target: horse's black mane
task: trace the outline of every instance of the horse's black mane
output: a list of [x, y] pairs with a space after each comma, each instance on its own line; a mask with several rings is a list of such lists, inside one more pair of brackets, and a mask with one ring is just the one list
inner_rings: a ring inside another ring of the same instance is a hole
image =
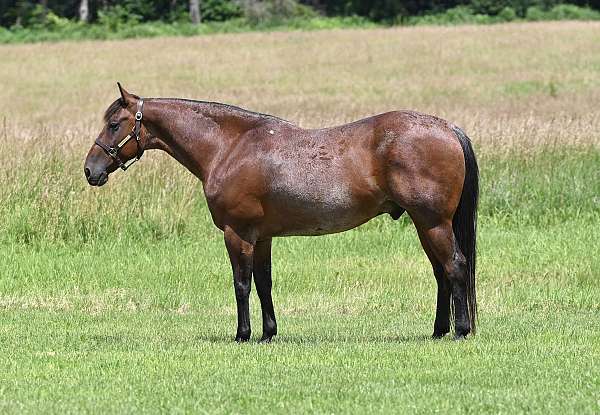
[[[290, 122], [279, 117], [268, 114], [256, 112], [232, 105], [209, 101], [203, 101], [178, 98], [166, 98], [166, 100], [200, 104], [223, 107], [227, 109], [236, 111], [263, 118], [269, 118], [288, 123]], [[121, 97], [112, 102], [105, 112], [103, 118], [106, 123], [118, 110], [127, 107]], [[138, 99], [140, 97], [134, 96]]]

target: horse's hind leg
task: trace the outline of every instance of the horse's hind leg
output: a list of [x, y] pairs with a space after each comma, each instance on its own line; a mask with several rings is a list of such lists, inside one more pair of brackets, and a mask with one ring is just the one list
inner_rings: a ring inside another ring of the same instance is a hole
[[450, 330], [450, 284], [445, 274], [442, 264], [438, 261], [430, 247], [423, 232], [417, 227], [418, 234], [423, 248], [427, 256], [431, 263], [433, 271], [437, 284], [437, 296], [436, 313], [432, 338], [441, 338], [447, 334]]
[[466, 277], [467, 279], [466, 261], [457, 244], [453, 231], [451, 220], [444, 220], [433, 222], [414, 218], [420, 236], [425, 242], [435, 257], [441, 265], [449, 283], [454, 307], [455, 325], [455, 338], [463, 338], [470, 333], [471, 329], [469, 319], [467, 304]]

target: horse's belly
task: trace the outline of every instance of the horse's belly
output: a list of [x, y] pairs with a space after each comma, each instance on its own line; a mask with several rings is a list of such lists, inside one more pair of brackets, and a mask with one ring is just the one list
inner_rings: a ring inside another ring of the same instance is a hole
[[286, 187], [274, 188], [270, 198], [270, 210], [276, 236], [309, 235], [320, 235], [345, 231], [361, 225], [379, 213], [377, 201], [359, 197], [349, 184], [317, 183], [305, 181], [303, 186]]
[[289, 223], [285, 224], [276, 232], [271, 236], [315, 236], [343, 232], [347, 230], [355, 228], [371, 219], [373, 217], [363, 217], [360, 219], [352, 218], [346, 221], [341, 220], [329, 221], [325, 222], [316, 220], [314, 221], [308, 221], [301, 223]]

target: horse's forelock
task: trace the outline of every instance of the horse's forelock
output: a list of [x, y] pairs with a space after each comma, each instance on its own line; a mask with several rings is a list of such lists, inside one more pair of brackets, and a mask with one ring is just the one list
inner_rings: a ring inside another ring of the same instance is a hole
[[104, 117], [103, 117], [105, 122], [109, 122], [107, 121], [119, 110], [125, 107], [126, 106], [122, 98], [119, 98], [113, 102], [107, 109], [105, 112]]

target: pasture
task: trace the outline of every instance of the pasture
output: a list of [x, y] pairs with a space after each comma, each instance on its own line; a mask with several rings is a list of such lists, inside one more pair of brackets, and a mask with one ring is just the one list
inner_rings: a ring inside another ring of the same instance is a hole
[[[435, 27], [218, 35], [201, 37], [0, 46], [0, 413], [146, 412], [151, 413], [431, 413], [598, 413], [600, 409], [600, 111], [600, 23], [557, 22], [485, 26]], [[280, 333], [271, 345], [259, 345], [260, 313], [254, 287], [251, 299], [253, 338], [248, 344], [234, 344], [235, 302], [222, 234], [212, 225], [199, 182], [167, 155], [151, 151], [128, 172], [115, 172], [104, 188], [89, 188], [83, 174], [83, 159], [101, 127], [101, 114], [117, 96], [116, 80], [142, 96], [182, 97], [224, 102], [286, 118], [306, 127], [330, 126], [393, 109], [414, 109], [443, 117], [464, 128], [473, 141], [481, 172], [478, 274], [479, 332], [465, 341], [430, 340], [435, 310], [435, 281], [410, 219], [382, 216], [357, 229], [338, 235], [273, 240], [273, 296]]]

